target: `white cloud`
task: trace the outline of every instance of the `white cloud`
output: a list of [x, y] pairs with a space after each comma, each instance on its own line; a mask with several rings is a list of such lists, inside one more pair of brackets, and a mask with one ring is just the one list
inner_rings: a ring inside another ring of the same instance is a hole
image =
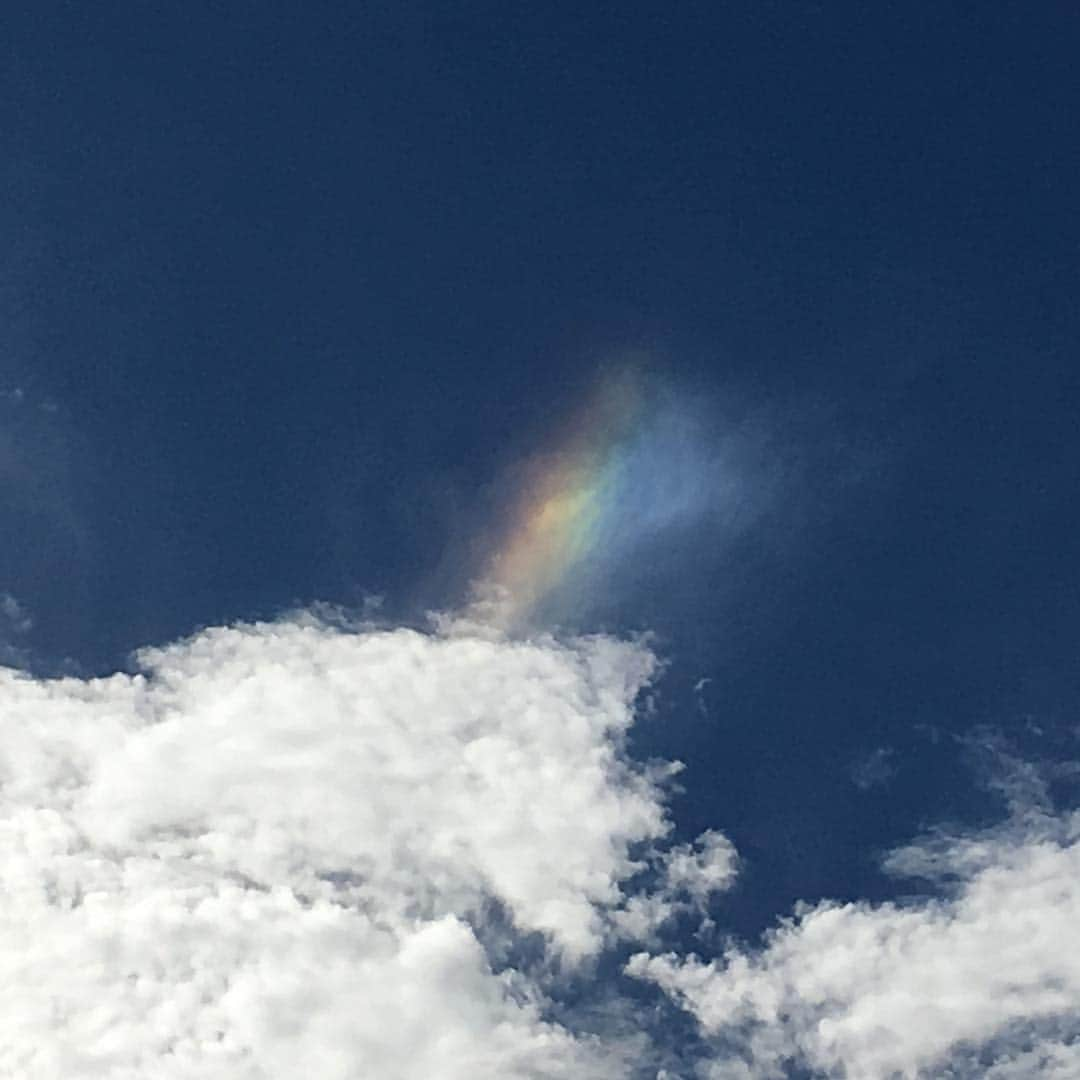
[[742, 1061], [718, 1055], [712, 1076], [784, 1076], [793, 1061], [825, 1075], [871, 1078], [928, 1076], [1078, 1076], [1075, 1040], [1080, 1034], [1080, 949], [1076, 949], [1080, 912], [1080, 817], [1024, 814], [1004, 828], [968, 838], [937, 837], [897, 853], [891, 868], [952, 878], [952, 890], [945, 898], [901, 904], [821, 904], [805, 906], [770, 935], [759, 951], [731, 947], [720, 960], [706, 963], [693, 957], [635, 955], [628, 968], [633, 975], [654, 981], [692, 1013], [708, 1035], [742, 1047]]
[[653, 944], [662, 928], [678, 916], [694, 915], [710, 926], [707, 916], [708, 903], [714, 894], [730, 889], [738, 872], [739, 859], [732, 842], [714, 829], [708, 829], [692, 842], [654, 851], [652, 855], [653, 871], [658, 881], [651, 890], [640, 889], [628, 896], [622, 906], [610, 918], [616, 934], [632, 941]]
[[980, 1074], [987, 1080], [1029, 1080], [1034, 1077], [1043, 1080], [1073, 1080], [1080, 1075], [1080, 1040], [1074, 1030], [1072, 1041], [1044, 1038], [1038, 1039], [1035, 1046], [1030, 1049], [1021, 1049], [1000, 1059]]
[[494, 899], [521, 933], [538, 932], [564, 968], [600, 950], [634, 864], [631, 848], [652, 845], [667, 829], [656, 781], [620, 753], [635, 695], [655, 666], [646, 649], [598, 637], [568, 646], [390, 632], [339, 632], [305, 620], [208, 631], [187, 642], [141, 654], [145, 675], [39, 681], [9, 671], [0, 677], [0, 982], [0, 1075], [27, 1080], [157, 1077], [369, 1077], [380, 1080], [625, 1076], [619, 1049], [545, 1021], [542, 983], [525, 972], [496, 972], [481, 943], [483, 913]]
[[637, 1021], [654, 1025], [612, 986], [592, 983], [596, 958], [630, 936], [650, 944], [673, 916], [700, 916], [736, 876], [736, 851], [720, 832], [670, 847], [662, 788], [673, 767], [636, 767], [622, 753], [637, 694], [657, 670], [647, 646], [605, 639], [510, 641], [458, 618], [436, 634], [330, 626], [302, 613], [277, 623], [217, 630], [141, 655], [142, 675], [44, 681], [0, 668], [0, 1057], [0, 1075], [18, 1080], [203, 1080], [337, 1080], [611, 1080], [667, 1074], [718, 1078], [783, 1076], [793, 1061], [820, 1074], [866, 1078], [925, 1075], [1058, 1078], [1080, 1075], [1080, 951], [1072, 947], [1080, 920], [1080, 815], [1055, 814], [1040, 771], [1012, 759], [992, 779], [1011, 807], [1007, 824], [974, 836], [935, 835], [891, 853], [889, 870], [932, 880], [942, 897], [907, 903], [804, 906], [755, 949], [733, 947], [711, 962], [676, 954], [634, 957], [629, 972], [657, 984], [699, 1020], [713, 1058], [698, 1066], [683, 1042], [650, 1046]]
[[699, 836], [693, 845], [682, 845], [672, 848], [664, 854], [665, 880], [666, 889], [674, 895], [683, 893], [702, 904], [712, 893], [728, 889], [736, 877], [737, 859], [735, 848], [727, 838], [714, 830], [709, 830]]
[[642, 942], [653, 942], [661, 928], [677, 916], [692, 914], [704, 919], [711, 896], [732, 887], [737, 874], [738, 858], [733, 844], [719, 832], [708, 830], [700, 835], [692, 844], [684, 844], [655, 851], [653, 860], [657, 883], [652, 890], [639, 890], [628, 896], [622, 907], [611, 916], [617, 935]]

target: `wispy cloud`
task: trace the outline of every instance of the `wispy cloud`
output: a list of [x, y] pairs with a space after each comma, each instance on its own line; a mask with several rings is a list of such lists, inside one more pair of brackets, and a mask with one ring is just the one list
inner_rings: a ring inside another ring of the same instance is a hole
[[1015, 796], [1033, 788], [1030, 766], [1006, 762], [998, 777], [1011, 799], [1009, 821], [987, 833], [931, 835], [891, 854], [885, 865], [894, 874], [915, 874], [947, 882], [947, 891], [936, 898], [884, 904], [806, 904], [768, 936], [760, 949], [729, 948], [718, 960], [639, 954], [630, 962], [630, 973], [658, 984], [694, 1016], [708, 1036], [740, 1052], [716, 1051], [717, 1076], [783, 1077], [796, 1065], [830, 1077], [1075, 1075], [1080, 1024], [1080, 956], [1070, 946], [1080, 922], [1080, 813], [1052, 813]]
[[0, 593], [0, 636], [20, 635], [29, 631], [33, 625], [33, 619], [24, 607], [15, 597], [8, 593]]
[[853, 783], [861, 790], [867, 790], [885, 785], [895, 774], [897, 768], [895, 751], [888, 747], [878, 747], [855, 761], [850, 770]]
[[700, 529], [713, 549], [743, 532], [769, 502], [780, 462], [765, 463], [764, 432], [760, 417], [751, 410], [728, 416], [715, 400], [695, 394], [638, 361], [608, 368], [580, 394], [582, 399], [567, 415], [555, 418], [545, 436], [507, 468], [494, 496], [486, 543], [476, 544], [475, 610], [504, 628], [548, 626], [581, 616], [622, 575], [631, 576], [645, 563], [654, 570], [671, 559], [664, 551], [673, 539]]

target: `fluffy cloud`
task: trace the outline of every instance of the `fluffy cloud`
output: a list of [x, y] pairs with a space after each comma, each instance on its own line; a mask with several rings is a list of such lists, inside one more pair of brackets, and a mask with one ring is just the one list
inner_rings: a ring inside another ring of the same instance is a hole
[[1004, 827], [973, 837], [938, 836], [896, 852], [888, 862], [892, 870], [931, 876], [948, 883], [945, 897], [902, 904], [824, 903], [804, 907], [772, 933], [758, 952], [732, 947], [718, 960], [637, 954], [629, 964], [630, 973], [658, 984], [697, 1018], [705, 1032], [728, 1046], [741, 1046], [742, 1055], [717, 1057], [710, 1076], [785, 1076], [794, 1063], [822, 1075], [873, 1078], [928, 1075], [1019, 1077], [1079, 1075], [1080, 1003], [1080, 952], [1074, 947], [1080, 919], [1080, 815], [1055, 816], [1030, 805]]
[[661, 928], [678, 916], [688, 914], [705, 915], [711, 895], [729, 889], [736, 879], [738, 859], [735, 848], [725, 836], [713, 830], [708, 830], [697, 838], [693, 844], [682, 844], [656, 853], [654, 859], [657, 883], [652, 890], [641, 889], [629, 895], [619, 909], [612, 913], [611, 920], [618, 934], [629, 939], [642, 942], [655, 940]]
[[187, 642], [141, 654], [142, 675], [41, 682], [11, 671], [0, 676], [0, 982], [0, 1075], [28, 1080], [140, 1077], [371, 1077], [380, 1080], [624, 1076], [618, 1047], [576, 1034], [546, 1018], [543, 983], [526, 971], [502, 970], [484, 940], [490, 911], [540, 951], [539, 965], [573, 966], [603, 948], [635, 859], [668, 829], [655, 778], [628, 763], [620, 750], [635, 696], [654, 668], [648, 650], [601, 637], [566, 646], [393, 631], [342, 632], [304, 619], [274, 624], [208, 631]]
[[937, 896], [901, 903], [805, 904], [754, 950], [732, 946], [714, 958], [639, 952], [628, 972], [657, 986], [698, 1020], [705, 1054], [658, 1010], [595, 975], [617, 958], [681, 930], [735, 879], [738, 856], [724, 835], [709, 830], [691, 844], [669, 845], [662, 784], [673, 768], [635, 766], [622, 751], [637, 695], [656, 670], [648, 648], [607, 638], [513, 641], [458, 620], [429, 635], [408, 630], [340, 629], [303, 615], [276, 623], [216, 630], [140, 655], [141, 673], [98, 680], [44, 680], [0, 670], [0, 1074], [13, 1080], [276, 1079], [313, 1075], [323, 1080], [625, 1080], [630, 1077], [776, 1077], [796, 1067], [838, 1077], [987, 1076], [1000, 1080], [1080, 1075], [1080, 958], [1071, 946], [1080, 917], [1080, 816], [1053, 812], [1040, 771], [1015, 761], [993, 778], [1011, 808], [1006, 825], [974, 836], [935, 835], [892, 853], [890, 871], [931, 881]]

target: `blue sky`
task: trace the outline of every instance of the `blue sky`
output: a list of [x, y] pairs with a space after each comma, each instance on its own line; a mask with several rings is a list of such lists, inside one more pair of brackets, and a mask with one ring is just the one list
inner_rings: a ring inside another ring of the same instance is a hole
[[[883, 857], [938, 826], [956, 839], [1030, 820], [1002, 803], [1024, 769], [1041, 771], [1044, 813], [1067, 816], [1075, 736], [1080, 376], [1077, 372], [1076, 15], [1064, 5], [555, 4], [45, 5], [8, 17], [3, 38], [3, 315], [0, 325], [0, 624], [6, 661], [40, 679], [134, 670], [133, 651], [236, 622], [282, 618], [319, 603], [370, 614], [378, 596], [380, 628], [424, 627], [427, 611], [461, 612], [483, 553], [506, 520], [522, 465], [549, 450], [605, 371], [632, 355], [691, 410], [708, 454], [681, 459], [712, 509], [583, 569], [572, 611], [533, 630], [647, 639], [662, 663], [626, 739], [631, 761], [681, 760], [686, 767], [664, 798], [675, 846], [717, 829], [738, 853], [739, 872], [706, 905], [717, 931], [750, 943], [801, 900], [879, 904], [914, 892], [881, 868]], [[796, 1040], [810, 1072], [887, 1066]], [[518, 908], [504, 881], [492, 893], [533, 930], [573, 936]], [[667, 942], [681, 956], [698, 947], [686, 912]], [[753, 1039], [740, 1052], [762, 1076], [777, 1065]], [[694, 1003], [705, 1046], [717, 1034]], [[945, 1060], [924, 1049], [896, 1062]], [[556, 1005], [572, 992], [544, 986]]]

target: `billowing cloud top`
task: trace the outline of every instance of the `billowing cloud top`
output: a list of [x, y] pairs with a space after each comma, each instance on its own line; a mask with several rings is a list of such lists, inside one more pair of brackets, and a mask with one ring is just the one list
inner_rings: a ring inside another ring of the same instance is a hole
[[[668, 844], [662, 768], [637, 767], [623, 751], [636, 696], [657, 668], [647, 647], [606, 638], [512, 641], [493, 635], [337, 628], [301, 618], [211, 631], [141, 656], [142, 674], [43, 682], [10, 670], [0, 675], [0, 980], [0, 1075], [21, 1080], [223, 1077], [403, 1080], [783, 1076], [794, 1063], [826, 1076], [1078, 1076], [1080, 969], [1068, 944], [1080, 917], [1080, 833], [1075, 818], [1044, 805], [981, 837], [940, 837], [897, 852], [890, 864], [897, 872], [948, 873], [945, 893], [904, 905], [810, 904], [756, 948], [730, 946], [701, 959], [662, 948], [660, 930], [675, 917], [698, 913], [736, 877], [737, 857], [727, 838], [711, 830], [693, 844]], [[614, 983], [606, 1000], [607, 1026], [569, 1005], [596, 976], [600, 954], [624, 957], [637, 948], [626, 969], [697, 1020], [698, 1044], [639, 1029], [640, 1006]]]
[[570, 648], [426, 636], [412, 631], [344, 633], [313, 624], [284, 623], [207, 632], [182, 644], [141, 654], [145, 675], [41, 683], [10, 671], [0, 681], [3, 739], [3, 886], [0, 962], [4, 985], [0, 1074], [31, 1078], [96, 1076], [349, 1077], [474, 1077], [612, 1075], [612, 1065], [542, 1017], [529, 985], [493, 972], [475, 930], [495, 901], [519, 934], [538, 932], [565, 964], [596, 952], [605, 938], [603, 912], [621, 903], [620, 883], [634, 870], [630, 846], [659, 837], [667, 828], [654, 782], [624, 760], [619, 749], [635, 693], [653, 669], [652, 657], [640, 648], [599, 638]]

